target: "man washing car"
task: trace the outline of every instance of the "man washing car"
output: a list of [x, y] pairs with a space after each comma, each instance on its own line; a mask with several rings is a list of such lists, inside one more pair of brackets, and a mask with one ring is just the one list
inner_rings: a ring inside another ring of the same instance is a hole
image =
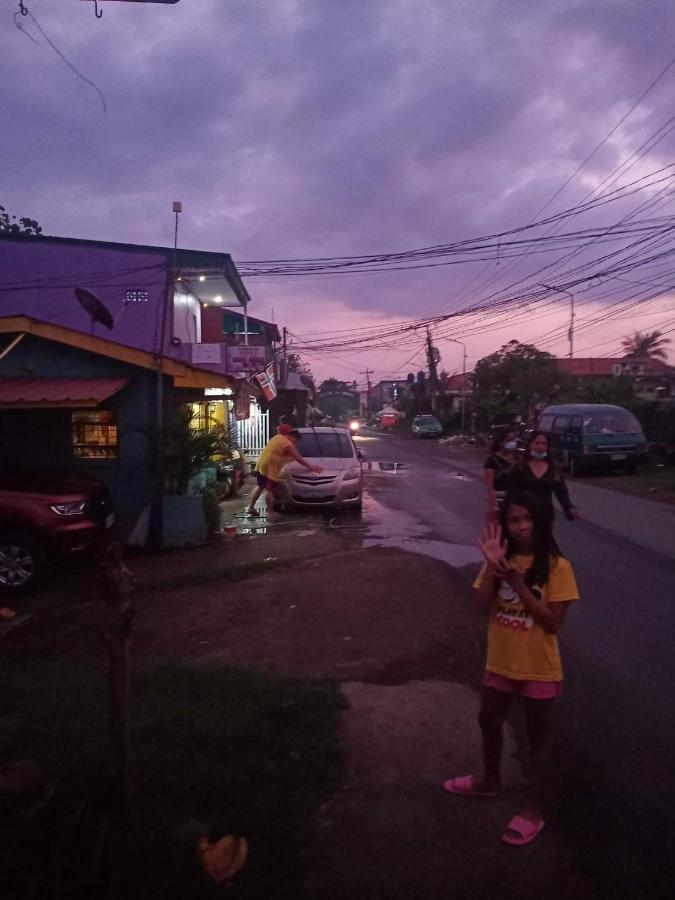
[[267, 444], [261, 454], [256, 467], [256, 473], [257, 485], [253, 492], [247, 514], [254, 517], [259, 516], [259, 512], [255, 509], [255, 505], [263, 492], [265, 493], [268, 515], [274, 510], [274, 490], [281, 477], [282, 470], [287, 463], [294, 460], [312, 472], [320, 473], [322, 469], [309, 463], [297, 450], [296, 443], [299, 433], [286, 423], [278, 425], [277, 433]]

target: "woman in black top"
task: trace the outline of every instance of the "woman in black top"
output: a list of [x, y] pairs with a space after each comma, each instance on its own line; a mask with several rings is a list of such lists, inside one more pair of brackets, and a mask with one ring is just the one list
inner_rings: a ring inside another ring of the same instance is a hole
[[570, 498], [567, 486], [562, 474], [555, 465], [551, 457], [549, 437], [545, 432], [536, 431], [527, 439], [526, 456], [509, 472], [507, 489], [525, 490], [537, 496], [543, 509], [552, 523], [554, 515], [553, 495], [555, 495], [566, 516], [570, 520], [579, 518], [579, 513]]
[[499, 504], [509, 486], [508, 477], [516, 460], [518, 432], [516, 429], [505, 428], [497, 433], [491, 447], [491, 453], [484, 463], [484, 474], [487, 491], [487, 505], [486, 516], [487, 520], [496, 519]]

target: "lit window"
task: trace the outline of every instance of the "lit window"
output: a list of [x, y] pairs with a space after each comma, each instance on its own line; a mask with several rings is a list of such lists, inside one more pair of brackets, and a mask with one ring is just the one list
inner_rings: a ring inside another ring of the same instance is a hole
[[71, 429], [72, 451], [73, 457], [77, 459], [116, 459], [118, 455], [118, 429], [114, 419], [114, 414], [110, 411], [77, 410], [71, 414]]

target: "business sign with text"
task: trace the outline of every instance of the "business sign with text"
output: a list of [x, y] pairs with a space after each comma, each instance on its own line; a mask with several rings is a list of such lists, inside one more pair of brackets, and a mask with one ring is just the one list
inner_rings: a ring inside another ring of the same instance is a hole
[[241, 373], [254, 374], [262, 371], [265, 367], [266, 348], [261, 346], [227, 346], [227, 372], [231, 374]]

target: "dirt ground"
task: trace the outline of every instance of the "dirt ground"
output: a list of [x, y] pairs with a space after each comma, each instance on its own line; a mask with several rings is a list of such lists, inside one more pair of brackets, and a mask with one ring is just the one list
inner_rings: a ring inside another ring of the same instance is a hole
[[[249, 666], [284, 675], [397, 683], [412, 677], [478, 678], [483, 625], [473, 616], [468, 599], [468, 576], [437, 561], [387, 548], [358, 549], [349, 538], [318, 531], [304, 539], [292, 534], [248, 540], [221, 541], [210, 547], [128, 561], [140, 584], [134, 598], [133, 658], [137, 660], [190, 660], [199, 664], [228, 664]], [[64, 590], [41, 594], [25, 607], [36, 616], [27, 626], [5, 636], [2, 647], [7, 656], [25, 659], [35, 655], [97, 661], [100, 657], [100, 638], [106, 619], [96, 583], [84, 578]]]
[[[508, 731], [505, 755], [507, 790], [502, 798], [488, 803], [447, 796], [441, 789], [442, 779], [475, 769], [481, 752], [476, 719], [484, 649], [484, 623], [472, 608], [470, 584], [476, 566], [455, 570], [440, 561], [390, 548], [363, 548], [351, 532], [319, 528], [224, 538], [205, 548], [128, 560], [139, 581], [131, 658], [135, 665], [156, 660], [184, 660], [200, 666], [232, 664], [284, 675], [341, 681], [347, 705], [342, 717], [341, 738], [349, 765], [344, 787], [317, 817], [315, 837], [308, 851], [308, 897], [324, 900], [347, 895], [381, 900], [487, 897], [594, 897], [592, 889], [578, 872], [573, 850], [552, 821], [536, 844], [519, 852], [501, 845], [498, 838], [517, 805], [519, 773], [516, 732]], [[15, 660], [58, 657], [101, 665], [105, 610], [92, 577], [84, 575], [63, 589], [43, 593], [28, 604], [35, 617], [28, 624], [2, 636], [2, 652]]]

